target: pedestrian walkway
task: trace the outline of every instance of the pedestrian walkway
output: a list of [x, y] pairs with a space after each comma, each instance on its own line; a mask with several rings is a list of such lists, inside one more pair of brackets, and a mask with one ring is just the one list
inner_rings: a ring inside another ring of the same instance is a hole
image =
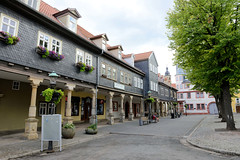
[[[180, 139], [187, 137], [187, 141], [191, 144], [198, 147], [218, 152], [231, 154], [240, 155], [240, 131], [225, 131], [226, 123], [220, 123], [220, 119], [215, 115], [211, 115], [201, 116], [194, 115], [196, 116], [182, 116], [181, 118], [173, 119], [169, 119], [171, 117], [161, 118], [159, 123], [154, 123], [149, 125], [139, 126], [138, 123], [138, 118], [133, 121], [127, 121], [113, 125], [106, 125], [106, 121], [98, 123], [99, 132], [95, 135], [86, 135], [84, 130], [90, 124], [82, 124], [76, 125], [76, 133], [74, 139], [63, 139], [63, 150], [68, 146], [89, 141], [99, 138], [104, 137], [109, 135], [109, 133], [116, 134], [144, 135], [149, 136], [157, 136], [166, 137], [171, 136], [175, 138]], [[23, 132], [15, 134], [0, 136], [0, 159], [3, 160], [11, 158], [15, 158], [40, 152], [40, 138], [36, 140], [28, 140], [23, 136]], [[235, 114], [234, 116], [236, 123], [236, 127], [240, 129], [240, 114]], [[44, 149], [47, 149], [48, 142], [44, 142]], [[188, 127], [192, 124], [196, 124], [194, 128]], [[185, 128], [183, 131], [180, 131], [179, 127]], [[171, 135], [166, 134], [172, 129]], [[185, 134], [184, 130], [190, 130]], [[204, 118], [199, 124], [199, 122], [204, 116]], [[57, 143], [54, 143], [54, 146], [57, 146]], [[60, 149], [56, 148], [54, 149], [57, 151]], [[38, 137], [41, 137], [40, 132]], [[180, 123], [184, 126], [178, 124]]]
[[237, 129], [236, 131], [227, 131], [226, 128], [226, 122], [221, 122], [220, 123], [221, 119], [219, 119], [217, 115], [209, 115], [205, 117], [203, 121], [199, 124], [195, 131], [187, 138], [187, 141], [191, 144], [198, 147], [212, 151], [229, 154], [235, 155], [239, 155], [240, 157], [240, 114], [234, 114], [235, 125]]

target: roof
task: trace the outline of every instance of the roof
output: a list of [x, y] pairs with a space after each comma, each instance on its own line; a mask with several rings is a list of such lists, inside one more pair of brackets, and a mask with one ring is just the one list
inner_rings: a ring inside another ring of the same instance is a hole
[[170, 85], [174, 88], [176, 88], [176, 84], [174, 83]]
[[133, 55], [131, 54], [122, 54], [122, 58], [125, 59], [125, 58], [129, 58]]
[[135, 60], [133, 61], [137, 62], [135, 61], [140, 61], [148, 59], [153, 52], [154, 51], [148, 51], [150, 52], [138, 53], [140, 54], [135, 54]]
[[81, 18], [81, 16], [75, 8], [67, 8], [67, 9], [60, 11], [52, 15], [55, 17], [57, 17], [66, 13], [70, 13], [77, 18]]
[[117, 45], [115, 46], [111, 46], [107, 47], [108, 50], [112, 50], [116, 49], [121, 48], [122, 52], [123, 50], [123, 49], [121, 45]]
[[104, 37], [106, 40], [107, 42], [109, 40], [106, 34], [104, 33], [105, 34], [100, 34], [89, 38], [92, 40], [102, 38]]

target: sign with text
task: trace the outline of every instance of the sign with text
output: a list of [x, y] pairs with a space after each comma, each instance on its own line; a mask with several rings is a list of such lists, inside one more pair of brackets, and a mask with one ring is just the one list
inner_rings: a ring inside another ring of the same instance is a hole
[[114, 82], [114, 88], [121, 89], [121, 90], [125, 90], [125, 86], [121, 84]]

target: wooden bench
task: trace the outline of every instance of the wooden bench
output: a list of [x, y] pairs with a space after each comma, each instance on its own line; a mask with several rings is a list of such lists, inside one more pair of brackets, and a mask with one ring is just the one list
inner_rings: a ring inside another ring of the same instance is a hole
[[149, 124], [149, 121], [147, 117], [141, 117], [142, 122], [143, 126], [145, 123], [148, 124]]

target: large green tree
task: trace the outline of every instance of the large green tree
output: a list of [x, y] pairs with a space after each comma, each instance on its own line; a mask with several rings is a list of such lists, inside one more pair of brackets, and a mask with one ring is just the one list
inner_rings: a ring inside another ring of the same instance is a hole
[[173, 10], [170, 11], [167, 18], [169, 31], [169, 38], [171, 41], [170, 47], [175, 51], [175, 63], [185, 70], [188, 79], [200, 89], [211, 93], [220, 95], [221, 99], [222, 108], [225, 113], [225, 116], [227, 124], [227, 129], [232, 130], [236, 130], [231, 105], [231, 90], [235, 90], [238, 86], [240, 81], [240, 29], [239, 23], [240, 17], [239, 8], [240, 0], [175, 0], [175, 4]]

